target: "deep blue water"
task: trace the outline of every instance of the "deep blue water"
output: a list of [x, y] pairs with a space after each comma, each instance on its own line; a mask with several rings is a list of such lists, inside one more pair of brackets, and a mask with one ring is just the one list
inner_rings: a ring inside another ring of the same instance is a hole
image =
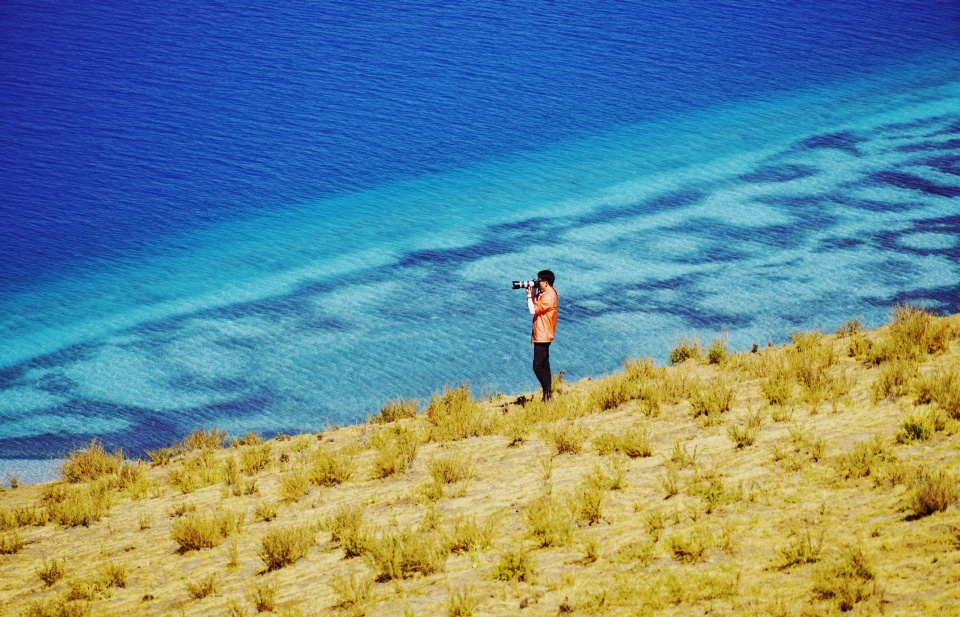
[[118, 3], [27, 0], [0, 4], [0, 458], [47, 458], [93, 435], [135, 451], [171, 441], [199, 424], [219, 423], [233, 430], [299, 430], [358, 420], [392, 395], [423, 396], [446, 382], [470, 379], [477, 389], [532, 389], [522, 301], [504, 283], [553, 266], [564, 308], [554, 362], [576, 377], [610, 371], [626, 354], [662, 355], [680, 335], [728, 330], [735, 345], [785, 336], [795, 328], [829, 327], [858, 314], [877, 324], [895, 301], [920, 300], [942, 310], [960, 310], [957, 232], [960, 225], [960, 3], [944, 1], [724, 2], [283, 2]]

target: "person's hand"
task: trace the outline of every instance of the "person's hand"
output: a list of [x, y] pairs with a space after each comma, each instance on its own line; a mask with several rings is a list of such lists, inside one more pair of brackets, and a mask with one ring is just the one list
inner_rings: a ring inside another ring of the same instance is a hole
[[533, 298], [533, 289], [528, 287], [526, 290], [527, 298]]

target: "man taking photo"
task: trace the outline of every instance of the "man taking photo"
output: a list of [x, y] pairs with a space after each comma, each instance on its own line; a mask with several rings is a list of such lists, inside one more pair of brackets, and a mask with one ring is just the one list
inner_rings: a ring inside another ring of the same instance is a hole
[[533, 318], [532, 342], [534, 347], [533, 370], [542, 388], [544, 401], [550, 400], [552, 395], [552, 379], [549, 358], [549, 347], [555, 335], [558, 312], [558, 296], [554, 287], [555, 275], [549, 270], [541, 270], [537, 276], [539, 280], [537, 292], [530, 288], [527, 289], [527, 303], [529, 311]]

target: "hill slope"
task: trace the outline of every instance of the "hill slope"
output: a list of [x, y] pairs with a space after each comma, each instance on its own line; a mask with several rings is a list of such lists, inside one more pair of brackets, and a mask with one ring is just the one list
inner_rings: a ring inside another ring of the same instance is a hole
[[2, 491], [0, 500], [0, 606], [9, 615], [252, 615], [259, 609], [289, 615], [555, 615], [559, 613], [627, 615], [697, 615], [960, 614], [960, 522], [957, 451], [960, 441], [960, 316], [935, 318], [920, 310], [901, 306], [888, 327], [864, 333], [853, 323], [836, 335], [796, 334], [792, 345], [733, 355], [717, 340], [705, 351], [693, 342], [676, 347], [670, 368], [632, 360], [615, 376], [558, 385], [559, 397], [547, 404], [499, 395], [477, 402], [463, 386], [435, 395], [421, 413], [411, 401], [393, 401], [367, 424], [263, 442], [253, 434], [227, 445], [218, 431], [197, 432], [175, 448], [152, 454], [152, 465], [105, 453], [96, 444], [66, 460], [65, 481]]

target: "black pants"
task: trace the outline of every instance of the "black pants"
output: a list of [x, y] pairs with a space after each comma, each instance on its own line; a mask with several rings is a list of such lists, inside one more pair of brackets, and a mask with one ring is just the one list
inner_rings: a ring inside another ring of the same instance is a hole
[[549, 400], [551, 396], [552, 379], [549, 358], [549, 349], [550, 343], [534, 343], [533, 370], [543, 390], [543, 400]]

